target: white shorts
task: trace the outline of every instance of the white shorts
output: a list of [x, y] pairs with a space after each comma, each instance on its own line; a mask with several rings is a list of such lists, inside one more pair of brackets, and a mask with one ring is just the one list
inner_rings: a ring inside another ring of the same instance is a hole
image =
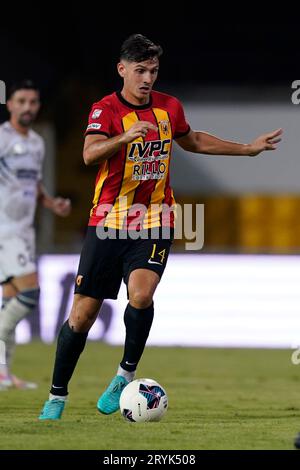
[[0, 284], [14, 277], [18, 277], [36, 272], [37, 270], [35, 255], [35, 240], [34, 233], [29, 232], [25, 237], [13, 236], [9, 238], [0, 239]]

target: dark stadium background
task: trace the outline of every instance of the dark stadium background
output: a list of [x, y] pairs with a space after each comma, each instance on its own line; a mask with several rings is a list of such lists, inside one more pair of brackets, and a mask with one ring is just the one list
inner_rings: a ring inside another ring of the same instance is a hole
[[299, 22], [291, 17], [287, 22], [278, 17], [275, 22], [271, 19], [267, 22], [259, 17], [252, 19], [247, 16], [221, 18], [221, 13], [218, 17], [194, 15], [189, 12], [179, 11], [168, 20], [161, 14], [153, 12], [152, 19], [148, 6], [140, 6], [136, 16], [129, 8], [122, 11], [105, 10], [101, 14], [101, 6], [93, 13], [91, 9], [85, 10], [80, 5], [75, 5], [66, 13], [53, 9], [46, 12], [41, 5], [33, 10], [27, 11], [23, 5], [25, 17], [19, 9], [10, 21], [2, 22], [0, 34], [1, 46], [1, 78], [9, 82], [27, 74], [39, 80], [43, 90], [43, 97], [49, 99], [56, 93], [60, 93], [64, 81], [80, 79], [83, 85], [102, 87], [104, 92], [108, 92], [119, 85], [113, 64], [117, 61], [121, 42], [131, 33], [140, 32], [161, 43], [165, 51], [160, 74], [160, 83], [161, 87], [184, 82], [195, 84], [212, 83], [243, 84], [283, 83], [293, 78], [299, 69], [299, 51], [298, 42]]

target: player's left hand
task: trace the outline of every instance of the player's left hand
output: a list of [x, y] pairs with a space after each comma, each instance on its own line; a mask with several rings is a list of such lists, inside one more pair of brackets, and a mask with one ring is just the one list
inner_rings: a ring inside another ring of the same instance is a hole
[[263, 151], [276, 150], [277, 146], [276, 144], [280, 142], [281, 140], [280, 136], [282, 135], [283, 131], [281, 128], [266, 134], [264, 134], [255, 139], [252, 143], [249, 144], [248, 148], [249, 152], [248, 155], [251, 156], [256, 156], [262, 152]]
[[57, 216], [65, 217], [69, 215], [71, 211], [71, 203], [70, 199], [66, 199], [59, 197], [57, 197], [53, 199], [53, 201], [52, 210], [54, 214], [59, 215]]

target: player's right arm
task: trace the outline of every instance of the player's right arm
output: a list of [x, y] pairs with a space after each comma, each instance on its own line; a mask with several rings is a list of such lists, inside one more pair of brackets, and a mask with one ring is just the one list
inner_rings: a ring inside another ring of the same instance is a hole
[[107, 136], [99, 134], [88, 134], [85, 139], [83, 154], [83, 158], [86, 165], [88, 166], [102, 163], [118, 152], [122, 146], [134, 141], [136, 139], [140, 137], [144, 138], [150, 129], [157, 131], [157, 127], [150, 122], [144, 121], [139, 121], [132, 126], [129, 130], [119, 135], [109, 138]]

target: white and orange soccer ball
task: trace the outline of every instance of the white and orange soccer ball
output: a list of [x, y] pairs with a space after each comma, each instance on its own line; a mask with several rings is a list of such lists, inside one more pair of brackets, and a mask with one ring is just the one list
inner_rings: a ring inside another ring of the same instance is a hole
[[122, 392], [120, 398], [120, 411], [125, 420], [132, 422], [137, 422], [160, 421], [166, 412], [168, 405], [168, 398], [165, 390], [159, 383], [154, 380], [146, 378], [137, 379], [129, 383]]

